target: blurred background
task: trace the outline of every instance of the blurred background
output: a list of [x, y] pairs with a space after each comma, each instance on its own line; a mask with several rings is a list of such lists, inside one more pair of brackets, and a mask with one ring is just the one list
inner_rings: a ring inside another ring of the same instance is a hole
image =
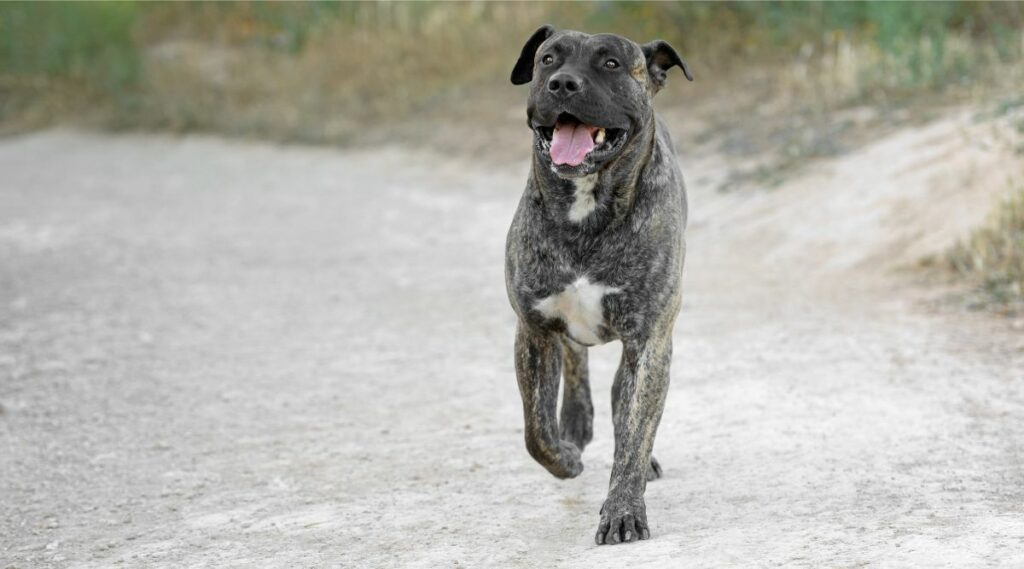
[[0, 21], [5, 121], [21, 118], [27, 126], [68, 119], [87, 111], [103, 126], [201, 130], [321, 142], [350, 143], [365, 126], [407, 121], [431, 113], [493, 112], [494, 105], [474, 102], [502, 97], [519, 102], [506, 82], [510, 57], [540, 22], [555, 22], [558, 27], [616, 32], [635, 39], [662, 37], [689, 55], [694, 69], [704, 80], [694, 85], [700, 92], [673, 90], [676, 102], [710, 92], [725, 93], [739, 86], [756, 89], [756, 96], [783, 95], [800, 100], [807, 111], [825, 111], [864, 103], [897, 105], [926, 96], [969, 97], [1000, 76], [1011, 86], [1018, 77], [1005, 77], [1021, 56], [1021, 6], [1016, 3], [951, 2], [913, 3], [552, 3], [211, 3], [191, 5], [172, 3], [14, 3], [5, 3]]
[[[0, 513], [0, 567], [680, 567], [1024, 567], [1024, 455], [1024, 4], [1017, 2], [600, 2], [0, 2]], [[609, 389], [619, 357], [617, 343], [589, 350], [596, 423], [579, 480], [554, 481], [526, 453], [511, 351], [515, 322], [503, 285], [504, 238], [528, 175], [532, 133], [525, 125], [526, 89], [508, 79], [525, 40], [543, 24], [672, 43], [694, 73], [692, 84], [674, 69], [655, 103], [672, 131], [690, 198], [683, 308], [676, 327], [671, 391], [654, 450], [667, 475], [646, 490], [653, 540], [629, 547], [595, 548], [592, 540], [613, 457]]]
[[493, 98], [520, 101], [507, 86], [509, 59], [540, 22], [554, 22], [558, 27], [619, 33], [635, 39], [662, 37], [690, 56], [691, 66], [703, 79], [690, 90], [674, 89], [662, 104], [750, 88], [754, 97], [783, 96], [798, 100], [803, 111], [820, 113], [859, 104], [906, 105], [909, 100], [939, 96], [964, 100], [999, 79], [1012, 86], [1021, 52], [1022, 7], [1017, 3], [935, 2], [921, 5], [894, 2], [828, 3], [440, 3], [211, 3], [191, 5], [172, 3], [5, 3], [0, 21], [5, 123], [29, 127], [77, 117], [105, 126], [210, 131], [316, 142], [351, 143], [367, 125], [389, 125], [437, 113], [494, 112]]
[[[114, 130], [197, 132], [280, 141], [362, 147], [396, 141], [459, 151], [486, 149], [481, 158], [523, 158], [522, 91], [511, 87], [506, 78], [520, 46], [539, 23], [552, 22], [558, 27], [618, 33], [642, 41], [659, 36], [678, 48], [699, 79], [692, 85], [676, 85], [659, 96], [660, 109], [682, 108], [703, 123], [694, 141], [715, 139], [724, 154], [755, 163], [731, 169], [723, 190], [756, 179], [769, 184], [810, 159], [837, 155], [886, 130], [933, 118], [950, 105], [995, 104], [994, 112], [1006, 113], [1022, 105], [1024, 8], [1017, 2], [610, 3], [549, 3], [313, 2], [301, 3], [4, 3], [0, 8], [0, 132], [14, 133], [60, 124]], [[971, 260], [956, 261], [957, 270], [969, 270]], [[495, 128], [471, 128], [481, 120]]]

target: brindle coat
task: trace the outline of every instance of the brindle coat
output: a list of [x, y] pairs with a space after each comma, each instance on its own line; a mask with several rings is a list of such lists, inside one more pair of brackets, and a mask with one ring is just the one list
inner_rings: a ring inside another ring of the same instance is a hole
[[[681, 302], [681, 276], [684, 262], [687, 204], [684, 184], [667, 128], [652, 106], [654, 94], [663, 86], [667, 70], [677, 64], [692, 81], [689, 71], [669, 45], [658, 40], [642, 46], [620, 36], [557, 32], [545, 25], [529, 39], [512, 75], [513, 84], [531, 83], [527, 120], [536, 133], [532, 169], [506, 240], [506, 282], [509, 299], [518, 317], [515, 345], [515, 366], [524, 408], [526, 446], [531, 456], [558, 478], [572, 478], [582, 472], [581, 451], [592, 438], [593, 409], [587, 372], [587, 345], [620, 340], [624, 348], [612, 388], [615, 449], [608, 496], [602, 507], [596, 539], [597, 544], [627, 542], [650, 537], [644, 499], [647, 480], [659, 477], [662, 470], [651, 454], [669, 383], [673, 327]], [[570, 113], [587, 124], [620, 128], [626, 133], [620, 150], [598, 162], [590, 159], [577, 167], [553, 165], [542, 129], [552, 126], [560, 113]], [[605, 288], [597, 289], [601, 322], [587, 337], [571, 335], [567, 320], [538, 310], [539, 303], [571, 288], [582, 277]], [[592, 183], [593, 210], [579, 221], [570, 218], [570, 209], [589, 187]], [[567, 73], [583, 86], [570, 96], [552, 91], [549, 80]], [[560, 374], [565, 380], [560, 419], [556, 413]], [[616, 59], [616, 69], [609, 69], [608, 58]]]

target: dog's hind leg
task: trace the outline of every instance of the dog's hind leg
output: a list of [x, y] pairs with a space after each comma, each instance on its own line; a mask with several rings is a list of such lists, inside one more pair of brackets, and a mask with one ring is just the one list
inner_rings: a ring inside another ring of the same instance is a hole
[[583, 468], [580, 456], [580, 448], [573, 442], [561, 439], [556, 415], [558, 390], [562, 363], [562, 346], [557, 334], [530, 328], [526, 323], [518, 322], [515, 344], [515, 364], [518, 383], [523, 403], [526, 447], [531, 456], [557, 478], [571, 478], [579, 475]]
[[651, 463], [648, 469], [647, 473], [646, 478], [648, 482], [661, 478], [663, 474], [662, 468], [656, 459], [652, 454], [651, 459]]
[[593, 438], [593, 418], [594, 414], [588, 375], [588, 348], [563, 335], [561, 339], [563, 347], [562, 363], [564, 380], [560, 421], [560, 435], [562, 439], [573, 442], [581, 451]]

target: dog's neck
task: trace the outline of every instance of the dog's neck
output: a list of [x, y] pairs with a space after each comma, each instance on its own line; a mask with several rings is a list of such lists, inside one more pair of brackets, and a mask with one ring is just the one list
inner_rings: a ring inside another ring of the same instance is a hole
[[593, 174], [576, 178], [562, 178], [534, 153], [532, 168], [533, 185], [550, 221], [557, 225], [584, 232], [596, 231], [621, 222], [633, 207], [640, 178], [652, 154], [656, 151], [656, 123], [652, 115], [637, 139], [606, 165]]

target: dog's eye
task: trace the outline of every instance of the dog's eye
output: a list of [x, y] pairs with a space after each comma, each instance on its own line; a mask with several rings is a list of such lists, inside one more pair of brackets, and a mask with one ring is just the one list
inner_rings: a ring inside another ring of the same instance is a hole
[[554, 62], [553, 61], [553, 56], [549, 54], [545, 55], [542, 59], [542, 63], [545, 65], [549, 65]]
[[611, 69], [615, 69], [619, 67], [619, 63], [617, 60], [613, 59], [609, 59], [604, 64], [606, 68]]

